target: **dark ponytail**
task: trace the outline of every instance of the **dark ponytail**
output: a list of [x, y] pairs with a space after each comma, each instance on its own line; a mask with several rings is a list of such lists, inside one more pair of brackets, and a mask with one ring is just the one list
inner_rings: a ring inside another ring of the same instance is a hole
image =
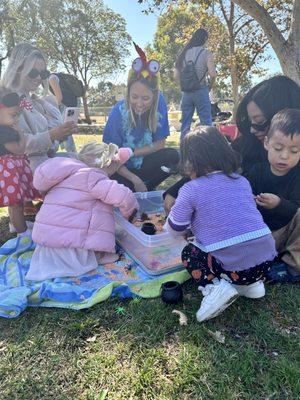
[[205, 29], [199, 28], [193, 35], [189, 41], [185, 46], [179, 55], [177, 60], [175, 63], [175, 67], [179, 70], [181, 70], [183, 66], [183, 63], [187, 50], [191, 48], [201, 46], [205, 44], [208, 38], [208, 33]]

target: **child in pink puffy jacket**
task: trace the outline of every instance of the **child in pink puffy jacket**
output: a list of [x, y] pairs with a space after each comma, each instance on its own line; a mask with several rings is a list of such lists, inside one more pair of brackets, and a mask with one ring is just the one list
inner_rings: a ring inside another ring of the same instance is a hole
[[78, 276], [97, 268], [98, 264], [103, 264], [115, 261], [117, 257], [115, 250], [115, 224], [113, 212], [113, 207], [118, 207], [123, 216], [128, 219], [133, 215], [138, 208], [138, 204], [131, 190], [109, 178], [124, 163], [131, 157], [132, 151], [128, 148], [119, 148], [113, 144], [92, 142], [85, 145], [79, 153], [77, 159], [58, 157], [47, 160], [35, 170], [33, 184], [39, 191], [46, 192], [44, 202], [36, 218], [32, 234], [36, 247], [34, 251], [26, 278], [30, 280], [41, 280], [59, 277]]

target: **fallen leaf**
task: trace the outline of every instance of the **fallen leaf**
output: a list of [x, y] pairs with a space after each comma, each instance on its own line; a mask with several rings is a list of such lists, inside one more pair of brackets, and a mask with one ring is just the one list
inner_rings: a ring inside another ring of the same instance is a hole
[[85, 340], [88, 342], [95, 342], [97, 338], [97, 336], [95, 335], [92, 337], [90, 337]]
[[216, 331], [214, 332], [206, 328], [207, 333], [214, 339], [218, 342], [222, 344], [226, 343], [225, 342], [225, 337], [220, 331]]
[[188, 318], [187, 317], [184, 313], [178, 310], [173, 309], [172, 313], [175, 314], [179, 315], [179, 324], [182, 325], [187, 325]]

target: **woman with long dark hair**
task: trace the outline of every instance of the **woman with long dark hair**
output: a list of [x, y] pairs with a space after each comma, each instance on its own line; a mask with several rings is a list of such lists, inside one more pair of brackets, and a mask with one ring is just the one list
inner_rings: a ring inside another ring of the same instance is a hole
[[212, 125], [211, 107], [209, 95], [209, 91], [213, 84], [217, 74], [215, 68], [212, 53], [204, 47], [208, 39], [208, 32], [201, 28], [196, 31], [180, 53], [175, 64], [175, 71], [174, 75], [176, 80], [180, 81], [182, 93], [181, 107], [182, 115], [181, 138], [190, 130], [193, 115], [196, 110], [202, 125]]
[[242, 156], [242, 167], [244, 175], [257, 162], [262, 162], [266, 160], [266, 151], [263, 146], [264, 139], [268, 132], [273, 116], [285, 108], [300, 109], [300, 88], [298, 84], [291, 79], [282, 75], [278, 75], [262, 82], [252, 88], [244, 97], [238, 105], [236, 116], [236, 122], [240, 135], [233, 143], [233, 148], [239, 152]]
[[[244, 97], [237, 108], [236, 121], [239, 133], [239, 137], [232, 143], [232, 147], [242, 155], [242, 171], [245, 176], [255, 163], [267, 161], [267, 153], [263, 145], [263, 141], [268, 132], [272, 117], [279, 111], [286, 108], [300, 109], [300, 88], [298, 84], [291, 79], [283, 75], [279, 75], [263, 81], [252, 88]], [[165, 194], [165, 206], [168, 212], [172, 206], [178, 194], [179, 189], [188, 181], [188, 178], [183, 178], [167, 190]]]

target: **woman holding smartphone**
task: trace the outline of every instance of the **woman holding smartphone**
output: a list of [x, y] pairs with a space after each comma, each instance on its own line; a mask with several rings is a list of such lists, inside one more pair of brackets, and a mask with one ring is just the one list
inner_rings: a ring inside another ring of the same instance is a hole
[[[18, 93], [22, 98], [22, 109], [18, 129], [26, 136], [26, 145], [25, 152], [29, 157], [31, 169], [33, 170], [46, 159], [55, 155], [59, 142], [76, 132], [76, 125], [73, 121], [64, 123], [56, 102], [53, 96], [48, 93], [48, 79], [50, 74], [46, 67], [46, 62], [44, 57], [39, 49], [29, 44], [18, 44], [13, 50], [8, 65], [1, 82], [3, 86], [11, 89]], [[42, 97], [36, 94], [41, 85], [43, 86], [43, 92]]]

